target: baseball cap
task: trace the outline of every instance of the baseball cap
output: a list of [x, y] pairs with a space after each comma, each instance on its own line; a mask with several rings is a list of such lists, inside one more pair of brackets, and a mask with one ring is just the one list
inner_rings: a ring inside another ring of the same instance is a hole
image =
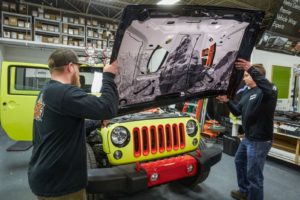
[[48, 60], [48, 65], [51, 71], [52, 70], [56, 68], [59, 68], [63, 66], [67, 65], [70, 63], [79, 64], [77, 65], [82, 65], [82, 63], [80, 63], [77, 55], [75, 51], [70, 49], [62, 48], [55, 50], [50, 56]]

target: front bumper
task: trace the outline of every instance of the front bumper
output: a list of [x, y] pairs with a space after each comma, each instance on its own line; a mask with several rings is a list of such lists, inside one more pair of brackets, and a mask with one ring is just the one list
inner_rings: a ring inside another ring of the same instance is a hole
[[[147, 189], [147, 188], [183, 178], [193, 176], [202, 171], [208, 169], [221, 160], [222, 150], [218, 148], [212, 147], [201, 151], [200, 155], [197, 151], [191, 152], [187, 155], [164, 159], [157, 161], [145, 163], [140, 165], [140, 171], [136, 164], [131, 164], [118, 166], [110, 168], [88, 169], [88, 185], [87, 189], [88, 193], [110, 193], [114, 192], [127, 193], [131, 193]], [[158, 176], [158, 180], [153, 180], [153, 175], [155, 172]]]

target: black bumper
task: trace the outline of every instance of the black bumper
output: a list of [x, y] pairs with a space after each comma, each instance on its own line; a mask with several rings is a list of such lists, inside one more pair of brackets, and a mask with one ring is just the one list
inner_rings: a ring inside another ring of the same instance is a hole
[[[148, 189], [148, 177], [146, 172], [142, 168], [138, 173], [136, 170], [136, 164], [130, 164], [126, 165], [123, 165], [110, 168], [94, 169], [88, 169], [88, 182], [87, 193], [113, 193], [117, 192], [122, 193], [132, 193], [143, 190]], [[222, 153], [222, 149], [212, 147], [201, 151], [201, 156], [199, 157], [196, 151], [188, 153], [192, 156], [197, 160], [199, 166], [201, 166], [201, 170], [199, 170], [199, 174], [203, 170], [208, 169], [215, 164], [221, 160]]]

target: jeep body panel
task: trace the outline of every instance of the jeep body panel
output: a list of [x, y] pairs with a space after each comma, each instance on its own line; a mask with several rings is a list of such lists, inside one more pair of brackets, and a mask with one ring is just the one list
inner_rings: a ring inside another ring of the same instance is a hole
[[[111, 165], [118, 165], [151, 160], [159, 159], [176, 155], [183, 154], [187, 152], [193, 151], [198, 147], [200, 140], [200, 128], [198, 123], [193, 118], [185, 116], [186, 117], [151, 119], [146, 119], [138, 121], [138, 120], [120, 123], [110, 124], [108, 128], [103, 128], [101, 131], [101, 135], [103, 139], [103, 149], [106, 154]], [[120, 126], [126, 128], [130, 134], [129, 142], [126, 146], [118, 147], [113, 144], [111, 140], [111, 134], [113, 129]], [[189, 136], [186, 132], [186, 124], [190, 119], [197, 123], [197, 133], [193, 136]], [[116, 160], [113, 155], [117, 150], [122, 151], [122, 159]], [[160, 129], [162, 133], [159, 133]]]
[[[34, 63], [15, 62], [3, 61], [1, 68], [0, 102], [1, 105], [0, 112], [1, 125], [6, 133], [12, 140], [19, 141], [32, 141], [32, 134], [34, 110], [34, 107], [37, 95], [46, 82], [51, 79], [49, 70], [47, 65]], [[96, 70], [101, 72], [101, 68], [82, 67], [80, 73], [81, 77], [85, 77], [85, 85], [91, 85], [92, 83], [93, 72]]]
[[[115, 167], [99, 169], [88, 169], [88, 180], [87, 193], [111, 193], [109, 192], [117, 193], [131, 193], [139, 191], [148, 189], [150, 187], [177, 180], [181, 173], [181, 178], [186, 177], [191, 177], [191, 174], [198, 174], [203, 173], [215, 164], [221, 160], [222, 153], [221, 149], [212, 147], [202, 151], [201, 155], [195, 151], [189, 153], [188, 155], [192, 156], [197, 166], [194, 166], [194, 171], [190, 174], [186, 172], [187, 168], [182, 168], [180, 157], [176, 158], [164, 159], [157, 162], [164, 162], [165, 166], [170, 165], [169, 171], [166, 167], [161, 170], [161, 166], [154, 162], [152, 170], [146, 169], [143, 168], [143, 165], [131, 164], [117, 166]], [[151, 181], [151, 177], [154, 171], [158, 174], [158, 177], [164, 177], [164, 180]], [[181, 163], [178, 165], [174, 163], [174, 159]], [[174, 175], [174, 171], [178, 173]]]
[[221, 94], [233, 94], [242, 77], [242, 72], [234, 69], [234, 62], [238, 56], [249, 60], [264, 13], [260, 11], [191, 5], [184, 5], [168, 7], [152, 5], [129, 5], [124, 10], [118, 29], [110, 61], [117, 59], [120, 67], [120, 72], [116, 79], [120, 97], [119, 113], [121, 114], [133, 112], [150, 107], [172, 104], [190, 99]]
[[[41, 87], [44, 82], [50, 79], [49, 71], [47, 66], [42, 64], [27, 63], [13, 62], [6, 62], [2, 62], [1, 77], [1, 96], [0, 100], [1, 108], [1, 124], [3, 128], [8, 135], [12, 140], [23, 141], [32, 141], [32, 131], [33, 121], [34, 105], [36, 97], [40, 91], [36, 89]], [[37, 81], [33, 82], [32, 77], [37, 77]], [[17, 83], [25, 83], [21, 85]], [[30, 88], [30, 85], [35, 87]]]

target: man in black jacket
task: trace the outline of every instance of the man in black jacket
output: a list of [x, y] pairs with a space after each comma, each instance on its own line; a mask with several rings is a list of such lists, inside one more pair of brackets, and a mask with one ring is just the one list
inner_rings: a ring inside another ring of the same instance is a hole
[[231, 192], [231, 196], [236, 199], [263, 200], [263, 169], [266, 157], [272, 145], [273, 129], [273, 120], [277, 99], [277, 88], [269, 82], [265, 77], [265, 70], [262, 65], [251, 65], [251, 63], [243, 59], [238, 59], [236, 63], [236, 68], [244, 70], [244, 79], [245, 83], [248, 87], [243, 93], [241, 98], [238, 103], [228, 99], [226, 95], [217, 97], [218, 100], [222, 102], [226, 102], [231, 112], [236, 116], [242, 115], [242, 125], [245, 132], [245, 137], [240, 144], [235, 156], [235, 161], [239, 190]]
[[110, 119], [116, 116], [118, 108], [118, 93], [117, 88], [114, 82], [114, 77], [118, 70], [117, 63], [115, 62], [104, 67], [101, 97], [97, 97], [89, 94], [80, 89], [78, 57], [74, 51], [67, 49], [58, 49], [51, 54], [49, 58], [48, 63], [51, 75], [51, 79], [43, 88], [38, 96], [35, 106], [33, 128], [33, 149], [28, 171], [29, 184], [32, 191], [41, 200], [72, 199], [81, 200], [86, 199], [85, 188], [87, 185], [87, 173], [85, 128], [92, 128], [90, 127], [85, 127], [85, 123], [89, 126], [97, 126], [97, 123], [86, 123], [84, 119], [103, 120]]

